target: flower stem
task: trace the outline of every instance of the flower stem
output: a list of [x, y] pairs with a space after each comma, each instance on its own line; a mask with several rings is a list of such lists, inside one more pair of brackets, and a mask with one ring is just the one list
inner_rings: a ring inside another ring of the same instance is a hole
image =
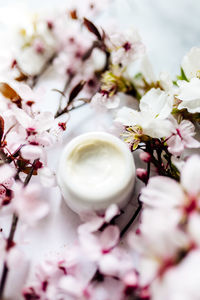
[[[142, 208], [142, 202], [140, 202], [140, 194], [139, 194], [137, 199], [138, 203], [138, 206], [136, 210], [133, 215], [125, 226], [121, 231], [120, 234], [120, 238], [122, 238], [129, 228], [133, 223], [136, 219]], [[149, 161], [147, 164], [147, 179], [146, 183], [147, 185], [150, 175], [151, 168], [151, 164]], [[148, 145], [146, 145], [146, 148], [148, 148]]]
[[133, 215], [130, 219], [129, 221], [125, 226], [120, 233], [120, 238], [122, 238], [129, 228], [133, 223], [137, 217], [140, 212], [142, 208], [142, 204], [140, 201], [139, 204], [136, 210]]

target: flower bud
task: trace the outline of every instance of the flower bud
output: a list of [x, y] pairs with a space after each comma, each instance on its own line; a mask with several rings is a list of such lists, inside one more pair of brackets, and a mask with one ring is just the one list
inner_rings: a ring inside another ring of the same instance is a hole
[[146, 177], [148, 177], [147, 172], [145, 169], [139, 168], [136, 170], [136, 174], [139, 179], [145, 183], [147, 183], [148, 178]]
[[147, 163], [151, 161], [151, 155], [147, 152], [141, 152], [139, 156], [141, 160]]
[[138, 277], [135, 271], [133, 270], [131, 271], [129, 271], [125, 276], [123, 279], [124, 282], [126, 286], [133, 287], [137, 287], [138, 285]]

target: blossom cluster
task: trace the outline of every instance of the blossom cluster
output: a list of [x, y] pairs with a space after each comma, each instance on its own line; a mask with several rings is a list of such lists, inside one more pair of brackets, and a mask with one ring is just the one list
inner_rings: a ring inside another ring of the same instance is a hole
[[[0, 234], [0, 255], [1, 259], [0, 298], [4, 295], [5, 288], [10, 270], [16, 269], [24, 259], [24, 254], [19, 240], [15, 239], [15, 232], [19, 221], [23, 226], [23, 230], [36, 225], [51, 212], [51, 204], [43, 197], [42, 189], [57, 186], [55, 170], [49, 167], [48, 152], [57, 145], [62, 145], [63, 134], [67, 134], [68, 124], [73, 116], [73, 111], [84, 105], [90, 106], [95, 116], [99, 114], [110, 114], [113, 119], [114, 132], [121, 137], [133, 153], [139, 151], [140, 163], [137, 169], [137, 176], [145, 185], [138, 196], [138, 209], [132, 212], [132, 216], [123, 229], [118, 224], [123, 213], [114, 203], [104, 212], [87, 211], [81, 217], [83, 222], [77, 229], [76, 243], [38, 264], [28, 276], [21, 289], [21, 298], [27, 300], [74, 300], [78, 299], [105, 300], [151, 299], [156, 300], [183, 300], [200, 299], [199, 283], [200, 273], [198, 269], [200, 249], [200, 217], [199, 212], [200, 190], [200, 154], [192, 154], [199, 151], [200, 143], [198, 139], [200, 115], [200, 76], [199, 72], [200, 48], [194, 47], [183, 59], [181, 66], [181, 73], [174, 81], [166, 71], [156, 76], [148, 58], [146, 49], [136, 29], [119, 30], [116, 26], [112, 29], [104, 23], [96, 25], [94, 20], [109, 1], [86, 0], [83, 6], [82, 1], [73, 1], [66, 10], [28, 18], [15, 34], [9, 59], [2, 59], [0, 71], [0, 216], [13, 216], [9, 235], [2, 228]], [[53, 77], [63, 83], [62, 89], [57, 89], [51, 86], [51, 91], [59, 96], [57, 109], [53, 111], [43, 109], [42, 104], [46, 91], [42, 87], [44, 78], [49, 80]], [[140, 67], [139, 72], [134, 72], [136, 60]], [[129, 99], [128, 105], [124, 105], [124, 99]], [[130, 229], [129, 235], [123, 236]]]

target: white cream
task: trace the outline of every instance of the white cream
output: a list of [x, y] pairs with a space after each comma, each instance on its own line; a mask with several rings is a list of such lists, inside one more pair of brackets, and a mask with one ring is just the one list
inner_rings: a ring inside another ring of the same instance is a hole
[[119, 139], [109, 134], [102, 132], [92, 132], [77, 137], [70, 142], [65, 148], [61, 157], [58, 172], [58, 181], [65, 199], [65, 200], [70, 207], [77, 212], [81, 212], [83, 210], [93, 209], [97, 210], [102, 209], [106, 209], [107, 206], [112, 203], [122, 204], [122, 202], [126, 202], [129, 195], [133, 188], [135, 176], [135, 168], [133, 158], [127, 146]]

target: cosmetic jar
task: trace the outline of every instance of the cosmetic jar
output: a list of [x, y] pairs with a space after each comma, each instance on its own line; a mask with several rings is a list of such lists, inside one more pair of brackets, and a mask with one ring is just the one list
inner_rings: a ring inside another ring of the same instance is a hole
[[70, 208], [77, 213], [90, 210], [101, 211], [105, 210], [110, 204], [114, 203], [121, 207], [123, 207], [128, 201], [133, 190], [135, 179], [135, 165], [133, 156], [126, 144], [118, 138], [108, 133], [102, 132], [90, 132], [78, 136], [71, 140], [65, 147], [61, 155], [58, 168], [57, 177], [58, 182], [65, 201]]

